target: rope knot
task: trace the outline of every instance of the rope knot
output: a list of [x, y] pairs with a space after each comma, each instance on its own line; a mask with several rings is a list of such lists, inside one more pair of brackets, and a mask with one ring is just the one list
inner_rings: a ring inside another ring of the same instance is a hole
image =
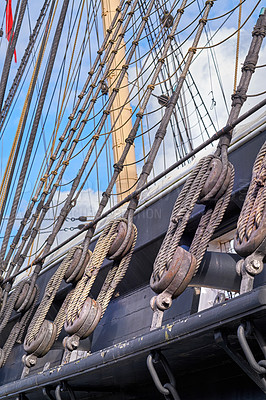
[[41, 179], [41, 181], [45, 183], [47, 181], [48, 177], [48, 176], [46, 173]]
[[113, 166], [116, 171], [121, 172], [123, 169], [123, 165], [120, 163], [115, 163]]
[[252, 36], [260, 36], [265, 37], [266, 33], [265, 28], [264, 26], [255, 26], [252, 32]]
[[207, 22], [207, 19], [205, 18], [201, 18], [199, 21], [199, 23], [203, 23], [205, 26]]
[[143, 118], [144, 113], [144, 109], [143, 111], [142, 107], [136, 115], [136, 117]]
[[194, 54], [196, 54], [197, 48], [195, 47], [191, 47], [188, 49], [188, 53], [191, 52]]
[[125, 142], [131, 144], [129, 145], [133, 145], [134, 141], [135, 140], [131, 137], [127, 137], [125, 140]]
[[251, 71], [253, 74], [255, 70], [258, 58], [258, 57], [254, 55], [255, 56], [251, 56], [246, 60], [245, 61], [242, 68], [242, 72], [245, 71]]
[[238, 104], [242, 105], [246, 100], [247, 98], [246, 94], [242, 91], [241, 90], [237, 90], [236, 93], [235, 93], [231, 96], [232, 100], [232, 107], [236, 106]]

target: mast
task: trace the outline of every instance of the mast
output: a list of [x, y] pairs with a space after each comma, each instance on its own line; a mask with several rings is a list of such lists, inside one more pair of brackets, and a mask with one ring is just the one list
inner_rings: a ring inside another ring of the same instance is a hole
[[[113, 126], [114, 131], [112, 133], [112, 145], [114, 158], [114, 162], [117, 163], [123, 152], [125, 145], [125, 140], [132, 128], [132, 119], [131, 121], [132, 110], [129, 104], [122, 108], [126, 98], [129, 99], [128, 80], [127, 74], [126, 73], [113, 104], [113, 109], [110, 114], [112, 127]], [[134, 190], [134, 185], [137, 180], [137, 174], [135, 160], [135, 151], [133, 146], [132, 146], [125, 161], [125, 166], [118, 176], [116, 183], [116, 190], [118, 194], [117, 201], [119, 202]], [[111, 94], [113, 88], [125, 59], [125, 41], [122, 39], [121, 45], [112, 64], [108, 78], [108, 82], [109, 94]], [[101, 0], [104, 32], [106, 33], [112, 21], [121, 0]]]

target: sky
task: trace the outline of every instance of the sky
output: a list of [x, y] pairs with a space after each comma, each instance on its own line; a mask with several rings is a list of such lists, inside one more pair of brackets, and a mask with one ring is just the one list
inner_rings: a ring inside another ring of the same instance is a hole
[[[64, 85], [67, 81], [68, 66], [77, 74], [68, 93], [69, 99], [58, 132], [58, 137], [62, 134], [78, 94], [81, 90], [103, 39], [103, 29], [101, 25], [101, 17], [100, 0], [92, 1], [70, 1], [66, 20], [48, 91], [33, 153], [35, 158], [31, 160], [17, 217], [22, 218], [32, 194], [37, 176], [52, 133], [58, 119], [58, 98], [62, 101]], [[199, 106], [203, 114], [207, 111], [217, 129], [226, 124], [231, 103], [230, 99], [234, 86], [235, 67], [238, 20], [239, 16], [238, 9], [229, 14], [225, 14], [239, 4], [239, 0], [235, 1], [217, 0], [211, 10], [208, 23], [201, 40], [199, 46], [212, 45], [210, 49], [198, 50], [190, 69], [193, 78], [196, 84], [191, 86], [197, 102], [199, 92], [205, 104], [205, 109]], [[76, 207], [72, 210], [70, 215], [75, 221], [67, 220], [58, 238], [58, 242], [70, 236], [80, 222], [75, 219], [81, 215], [94, 216], [98, 203], [110, 177], [113, 162], [112, 145], [109, 141], [98, 162], [87, 180]], [[3, 175], [20, 117], [39, 46], [38, 40], [31, 58], [24, 84], [20, 88], [13, 111], [0, 134], [1, 142], [0, 148], [1, 154], [0, 174]], [[90, 143], [89, 139], [97, 124], [97, 114], [107, 100], [107, 96], [102, 95], [94, 110], [96, 122], [91, 121], [84, 130], [82, 138], [75, 152], [76, 156], [72, 161], [63, 178], [61, 190], [56, 199], [60, 203], [67, 197], [73, 180], [83, 160]], [[245, 0], [242, 6], [239, 58], [237, 69], [239, 79], [241, 70], [251, 39], [251, 32], [263, 3], [253, 0]], [[19, 39], [16, 48], [18, 63], [12, 62], [7, 92], [16, 73], [30, 34], [38, 17], [42, 1], [29, 0]], [[199, 0], [191, 3], [182, 17], [176, 41], [182, 44], [183, 55], [192, 44], [192, 37], [188, 38], [195, 28], [203, 1]], [[152, 177], [176, 161], [176, 152], [174, 152], [173, 135], [167, 133], [164, 144], [158, 154], [153, 171]], [[139, 46], [139, 54], [142, 59], [141, 63], [148, 66], [141, 76], [142, 84], [146, 85], [155, 67], [152, 56], [148, 57], [149, 43], [144, 37]], [[158, 107], [158, 99], [152, 96], [147, 109], [149, 114], [143, 121], [143, 130], [160, 122], [164, 109], [154, 112]], [[140, 72], [133, 63], [129, 66], [128, 75], [132, 94], [131, 106], [133, 111], [137, 111], [139, 102], [137, 92], [136, 79]], [[47, 63], [54, 30], [54, 26], [51, 31], [41, 68], [37, 86], [29, 114], [33, 116], [38, 98], [38, 92]], [[136, 140], [136, 160], [143, 158], [143, 150], [147, 154], [157, 128], [152, 128], [144, 137], [144, 142], [140, 135]], [[253, 76], [249, 90], [250, 95], [265, 91], [264, 68], [259, 68]], [[188, 100], [188, 88], [182, 99], [188, 103], [187, 114], [191, 113], [190, 124], [195, 127], [193, 131], [195, 146], [202, 140], [202, 135], [198, 134], [193, 99]], [[175, 83], [175, 65], [170, 63], [169, 70], [173, 72], [172, 80], [167, 83], [165, 91], [160, 84], [155, 88], [154, 95], [166, 94], [170, 95]], [[4, 55], [8, 44], [5, 34], [4, 14], [5, 0], [0, 0], [0, 20], [5, 35], [0, 40], [0, 52]], [[43, 227], [43, 233], [51, 230], [51, 221], [61, 206], [50, 209]], [[264, 98], [263, 97], [249, 97], [243, 108], [243, 112]], [[125, 38], [128, 45], [127, 54], [130, 50], [134, 28], [129, 28]], [[174, 4], [172, 13], [174, 17], [180, 3], [172, 1], [162, 6], [170, 10]], [[265, 44], [263, 44], [258, 64], [266, 64]], [[135, 26], [140, 26], [141, 9], [136, 9]], [[158, 27], [154, 32], [159, 32], [160, 22], [153, 13], [154, 25]], [[26, 136], [30, 133], [31, 120], [29, 117], [26, 128]], [[13, 177], [14, 189], [18, 176], [19, 166]], [[75, 34], [80, 17], [80, 30], [75, 42]], [[0, 74], [3, 68], [4, 57], [0, 57]], [[104, 136], [99, 138], [98, 152], [104, 140]], [[105, 132], [110, 131], [110, 120], [105, 126]], [[138, 174], [141, 170], [143, 161], [137, 164]], [[61, 2], [54, 17], [57, 22]], [[75, 54], [71, 65], [71, 51], [75, 48]], [[74, 68], [75, 63], [82, 60], [80, 68]], [[21, 154], [25, 151], [26, 138], [23, 142]], [[17, 2], [12, 0], [13, 15]], [[13, 234], [21, 222], [18, 218]], [[92, 160], [86, 170], [87, 173], [92, 165]], [[5, 229], [5, 223], [2, 227], [1, 237]], [[210, 134], [214, 133], [214, 128], [210, 127]], [[10, 203], [6, 213], [7, 218], [10, 207]], [[55, 98], [49, 102], [53, 93]], [[41, 241], [48, 235], [43, 234]], [[111, 205], [116, 200], [113, 196]], [[194, 18], [196, 23], [190, 25]], [[89, 14], [89, 28], [87, 23]]]

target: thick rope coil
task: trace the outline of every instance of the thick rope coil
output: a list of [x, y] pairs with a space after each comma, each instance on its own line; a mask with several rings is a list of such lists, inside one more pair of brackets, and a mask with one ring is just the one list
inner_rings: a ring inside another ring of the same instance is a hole
[[[21, 343], [24, 332], [27, 325], [31, 317], [38, 298], [39, 292], [38, 286], [36, 287], [34, 295], [34, 299], [31, 299], [31, 303], [29, 307], [26, 311], [21, 314], [19, 322], [18, 320], [11, 330], [7, 339], [2, 349], [0, 349], [0, 368], [4, 366], [12, 350], [15, 343]], [[8, 310], [8, 303], [10, 307], [13, 303], [13, 308], [8, 313], [10, 318], [11, 313], [15, 307], [16, 303], [18, 300], [24, 285], [28, 281], [23, 281], [16, 287], [14, 292], [10, 295], [10, 301], [7, 302], [6, 311]], [[3, 322], [6, 322], [6, 317], [4, 321], [2, 321], [2, 326], [4, 325]]]
[[261, 244], [265, 240], [266, 234], [266, 141], [261, 148], [258, 154], [254, 164], [251, 182], [247, 194], [238, 220], [235, 238], [235, 249], [241, 256], [246, 257], [252, 254]]
[[99, 294], [97, 298], [98, 303], [101, 305], [102, 310], [101, 317], [103, 316], [106, 310], [116, 288], [126, 274], [130, 261], [134, 250], [137, 238], [137, 228], [133, 224], [134, 239], [129, 252], [124, 256], [120, 262], [116, 261], [111, 269], [108, 273], [104, 283]]
[[[221, 222], [225, 211], [229, 203], [234, 181], [234, 171], [233, 167], [227, 160], [227, 155], [222, 155], [222, 161], [217, 156], [212, 155], [202, 158], [189, 176], [174, 205], [168, 229], [158, 254], [154, 263], [154, 267], [151, 279], [151, 286], [157, 292], [161, 292], [165, 290], [172, 284], [173, 277], [170, 273], [167, 278], [168, 282], [166, 284], [166, 272], [173, 267], [174, 274], [180, 274], [179, 284], [181, 290], [177, 290], [178, 284], [172, 294], [179, 295], [186, 287], [191, 279], [197, 272], [209, 242], [215, 230]], [[183, 250], [177, 255], [178, 246], [192, 212], [197, 202], [206, 204], [205, 211], [201, 218], [189, 250], [190, 254], [195, 257], [190, 259], [191, 267], [187, 264], [188, 271], [183, 275], [182, 264], [178, 270], [173, 265], [180, 261], [184, 254]], [[164, 283], [162, 285], [158, 282], [163, 278]], [[216, 185], [218, 175], [219, 185]], [[172, 286], [171, 291], [175, 288]]]
[[[125, 274], [133, 252], [137, 235], [137, 231], [135, 226], [129, 226], [127, 219], [119, 218], [119, 219], [112, 221], [105, 227], [103, 232], [98, 240], [95, 248], [82, 278], [78, 283], [76, 287], [70, 304], [68, 308], [66, 321], [69, 325], [78, 317], [85, 302], [89, 295], [94, 282], [102, 265], [118, 235], [119, 224], [122, 222], [126, 223], [131, 233], [132, 227], [134, 234], [133, 243], [131, 244], [130, 249], [127, 249], [128, 242], [128, 235], [126, 235], [125, 239], [120, 247], [110, 258], [113, 259], [115, 255], [119, 258], [114, 261], [114, 265], [108, 274], [97, 300], [103, 304], [104, 311], [102, 311], [102, 315], [107, 307], [115, 288]], [[123, 249], [121, 253], [121, 248]]]
[[206, 208], [205, 213], [201, 218], [199, 225], [197, 229], [190, 247], [190, 251], [196, 258], [197, 262], [196, 266], [195, 273], [196, 274], [199, 268], [201, 262], [205, 253], [209, 242], [215, 230], [220, 224], [230, 201], [231, 196], [234, 183], [234, 169], [233, 165], [229, 163], [230, 175], [230, 182], [225, 192], [221, 198], [216, 202], [214, 207]]
[[54, 325], [55, 323], [57, 333], [56, 334], [55, 340], [57, 340], [59, 336], [64, 325], [65, 320], [66, 318], [66, 314], [69, 304], [72, 300], [73, 292], [75, 291], [71, 290], [65, 298], [63, 303], [60, 308], [54, 321]]
[[[68, 305], [72, 298], [74, 290], [69, 292], [59, 310], [53, 322], [46, 319], [47, 314], [50, 308], [61, 283], [64, 278], [66, 282], [75, 282], [79, 280], [83, 273], [84, 269], [77, 268], [80, 255], [82, 252], [82, 246], [75, 246], [70, 250], [65, 258], [47, 284], [43, 298], [31, 322], [26, 336], [24, 342], [24, 348], [28, 355], [24, 360], [25, 366], [29, 367], [35, 364], [38, 357], [43, 357], [50, 350], [54, 343], [58, 338], [65, 322], [65, 317]], [[91, 255], [91, 251], [87, 251], [86, 263]], [[27, 359], [31, 357], [31, 362]]]
[[[9, 297], [1, 313], [0, 322], [0, 333], [2, 332], [9, 320], [14, 309], [18, 311], [24, 311], [23, 309], [21, 310], [20, 309], [15, 307], [19, 299], [23, 292], [23, 289], [26, 289], [30, 287], [30, 279], [26, 279], [17, 284], [15, 288]], [[32, 296], [32, 292], [31, 294], [30, 298]], [[31, 302], [32, 304], [32, 300], [31, 298]]]
[[62, 262], [47, 284], [44, 295], [39, 305], [29, 326], [25, 341], [30, 344], [37, 336], [42, 325], [51, 306], [57, 292], [63, 280], [64, 276], [72, 261], [73, 256], [77, 248], [80, 248], [80, 246], [76, 246], [69, 250], [67, 255]]

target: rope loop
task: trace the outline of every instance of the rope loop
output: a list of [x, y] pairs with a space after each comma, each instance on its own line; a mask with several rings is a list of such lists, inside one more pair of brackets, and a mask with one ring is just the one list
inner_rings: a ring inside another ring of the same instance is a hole
[[[42, 337], [43, 325], [47, 314], [50, 308], [61, 283], [64, 278], [65, 278], [67, 282], [74, 281], [77, 276], [82, 274], [75, 270], [75, 268], [77, 263], [75, 259], [76, 252], [81, 246], [76, 246], [69, 250], [69, 251], [64, 259], [56, 271], [52, 276], [46, 286], [44, 294], [42, 299], [39, 305], [29, 326], [27, 334], [25, 340], [24, 344], [28, 350], [24, 349], [31, 354], [32, 350], [31, 344], [39, 340], [38, 338]], [[59, 334], [62, 328], [64, 321], [61, 317], [56, 319], [55, 324], [56, 334], [60, 335]], [[52, 336], [54, 337], [54, 328], [49, 327], [49, 330], [53, 332]]]
[[[178, 197], [174, 205], [167, 232], [154, 263], [153, 270], [150, 281], [151, 288], [159, 295], [155, 298], [155, 302], [158, 309], [164, 310], [170, 307], [173, 299], [180, 295], [185, 289], [194, 275], [196, 274], [206, 249], [215, 229], [220, 223], [229, 202], [233, 186], [234, 176], [234, 171], [232, 166], [227, 160], [224, 154], [225, 150], [223, 147], [221, 158], [214, 155], [210, 155], [201, 159], [189, 176]], [[202, 216], [189, 249], [189, 252], [178, 245], [194, 208], [197, 202], [206, 204], [205, 211]]]
[[195, 47], [191, 47], [188, 49], [188, 53], [191, 52], [194, 54], [196, 54], [197, 48]]
[[[265, 240], [266, 234], [266, 141], [261, 148], [254, 163], [251, 182], [238, 220], [234, 244], [235, 249], [240, 256], [245, 257], [249, 256], [261, 246]], [[264, 254], [266, 254], [266, 247], [264, 250]]]
[[[31, 317], [32, 313], [38, 297], [39, 292], [38, 287], [34, 285], [31, 291], [31, 283], [29, 279], [27, 279], [22, 281], [16, 286], [14, 290], [10, 295], [1, 313], [0, 322], [0, 333], [5, 328], [11, 316], [13, 310], [16, 310], [17, 312], [21, 312], [19, 319], [15, 324], [11, 330], [7, 339], [2, 349], [0, 349], [0, 368], [4, 365], [10, 354], [15, 343], [21, 343], [22, 337], [28, 322]], [[28, 297], [28, 301], [24, 302], [26, 301]]]
[[[83, 276], [76, 286], [71, 302], [68, 307], [65, 325], [65, 329], [71, 334], [76, 334], [81, 338], [85, 338], [92, 332], [91, 326], [95, 327], [104, 313], [118, 284], [126, 273], [135, 245], [137, 234], [136, 228], [130, 219], [120, 218], [110, 222], [104, 229], [97, 242], [96, 246], [86, 267]], [[89, 295], [92, 287], [105, 258], [108, 258], [114, 261], [112, 266], [107, 275], [96, 301], [92, 301]]]
[[199, 21], [199, 23], [204, 23], [202, 24], [206, 25], [207, 21], [206, 17], [205, 19], [203, 18], [202, 17]]

